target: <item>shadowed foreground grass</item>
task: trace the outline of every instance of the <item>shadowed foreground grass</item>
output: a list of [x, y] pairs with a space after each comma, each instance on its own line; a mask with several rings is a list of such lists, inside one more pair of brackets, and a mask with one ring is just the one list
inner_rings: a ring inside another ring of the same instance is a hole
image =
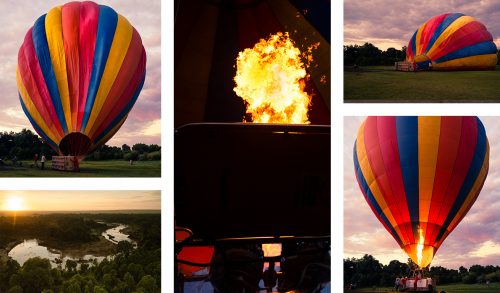
[[344, 70], [344, 98], [346, 102], [500, 102], [500, 66], [494, 71], [457, 71], [443, 72], [437, 71], [405, 72], [395, 71], [393, 66], [362, 66], [359, 71]]
[[22, 167], [12, 167], [10, 160], [5, 166], [0, 166], [0, 177], [161, 177], [161, 161], [134, 161], [132, 166], [128, 161], [120, 160], [96, 161], [87, 161], [83, 160], [80, 164], [80, 172], [68, 172], [52, 170], [51, 161], [46, 162], [44, 171], [38, 168], [31, 168], [32, 161], [22, 161]]
[[[472, 285], [464, 284], [453, 284], [447, 285], [437, 286], [437, 292], [445, 291], [447, 293], [491, 293], [496, 292], [494, 293], [500, 292], [500, 283], [492, 283], [488, 286], [485, 284], [470, 284]], [[350, 291], [351, 290], [345, 290], [345, 292], [366, 292], [364, 293], [371, 292], [386, 292], [397, 293], [391, 288], [386, 287], [384, 288], [370, 288], [366, 288], [358, 289]]]

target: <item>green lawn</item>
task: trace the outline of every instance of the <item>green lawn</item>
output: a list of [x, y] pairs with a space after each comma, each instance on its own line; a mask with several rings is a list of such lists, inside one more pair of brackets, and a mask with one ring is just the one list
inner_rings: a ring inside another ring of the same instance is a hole
[[462, 71], [440, 72], [436, 71], [406, 72], [395, 71], [393, 66], [370, 66], [362, 68], [358, 71], [344, 70], [344, 98], [346, 102], [500, 102], [500, 65], [496, 71]]
[[[447, 293], [489, 293], [496, 292], [494, 293], [500, 292], [500, 283], [493, 283], [489, 285], [489, 287], [485, 284], [475, 284], [471, 285], [463, 284], [457, 284], [449, 285], [437, 286], [437, 292], [445, 291]], [[351, 291], [347, 290], [344, 292], [389, 292], [396, 293], [396, 291], [392, 291], [393, 288], [376, 288], [374, 291], [374, 288], [364, 288]]]
[[120, 160], [98, 161], [87, 161], [83, 160], [80, 164], [80, 172], [68, 172], [52, 170], [51, 165], [51, 161], [47, 162], [44, 170], [34, 168], [30, 168], [31, 161], [22, 161], [22, 167], [12, 167], [10, 161], [8, 161], [6, 166], [0, 166], [0, 177], [161, 177], [161, 161], [135, 161], [132, 166], [128, 161]]

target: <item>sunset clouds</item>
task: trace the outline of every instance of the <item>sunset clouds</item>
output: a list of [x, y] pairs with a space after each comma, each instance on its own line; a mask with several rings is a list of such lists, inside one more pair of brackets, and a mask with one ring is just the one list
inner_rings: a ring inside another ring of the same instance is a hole
[[448, 0], [440, 1], [424, 0], [420, 1], [382, 0], [364, 1], [344, 0], [344, 44], [362, 44], [369, 42], [384, 50], [389, 47], [400, 48], [407, 45], [414, 32], [427, 20], [434, 16], [445, 13], [452, 12], [460, 12], [473, 17], [482, 22], [492, 34], [495, 42], [499, 47], [500, 43], [500, 2], [492, 0], [475, 1], [457, 0]]
[[[160, 0], [145, 1], [133, 0], [122, 1], [114, 0], [94, 0], [99, 4], [111, 6], [120, 14], [124, 15], [138, 31], [141, 36], [147, 55], [146, 82], [140, 96], [122, 128], [107, 144], [120, 146], [125, 143], [130, 145], [141, 142], [148, 144], [160, 144], [161, 90], [161, 23]], [[57, 5], [63, 5], [65, 1], [56, 0], [38, 1], [19, 1], [7, 0], [0, 3], [0, 10], [4, 12], [0, 21], [0, 41], [0, 105], [0, 131], [18, 131], [24, 128], [34, 130], [22, 111], [19, 101], [15, 77], [17, 62], [17, 53], [26, 33], [38, 17]]]
[[[468, 214], [443, 243], [437, 253], [431, 265], [440, 265], [450, 268], [457, 268], [462, 265], [468, 267], [474, 264], [488, 265], [500, 263], [500, 200], [500, 155], [500, 117], [480, 117], [486, 130], [490, 146], [490, 169], [481, 193]], [[385, 264], [394, 258], [406, 263], [407, 256], [392, 237], [377, 219], [366, 202], [359, 188], [355, 177], [352, 157], [353, 147], [359, 126], [365, 117], [346, 117], [344, 123], [344, 257], [359, 257], [365, 254], [371, 254]]]

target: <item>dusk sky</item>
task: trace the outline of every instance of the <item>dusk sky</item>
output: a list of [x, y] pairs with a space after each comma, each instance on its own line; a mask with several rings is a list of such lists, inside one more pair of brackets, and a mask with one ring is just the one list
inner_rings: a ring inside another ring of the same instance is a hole
[[[141, 93], [134, 107], [131, 111], [125, 123], [118, 132], [107, 144], [119, 146], [125, 143], [132, 145], [140, 142], [148, 144], [160, 144], [161, 86], [161, 17], [160, 0], [141, 1], [137, 0], [100, 0], [95, 3], [111, 6], [120, 14], [127, 18], [140, 34], [147, 54], [146, 80]], [[18, 131], [24, 128], [34, 130], [23, 112], [19, 102], [15, 76], [16, 76], [17, 54], [26, 33], [38, 17], [44, 14], [54, 7], [69, 2], [62, 0], [29, 1], [25, 0], [1, 0], [0, 5], [0, 11], [4, 12], [0, 22], [0, 41], [0, 87], [1, 91], [0, 98], [0, 132], [7, 131]]]
[[0, 211], [6, 211], [11, 210], [12, 202], [18, 203], [19, 210], [34, 211], [88, 211], [111, 210], [161, 210], [161, 202], [160, 191], [97, 191], [85, 190], [77, 191], [73, 190], [71, 191], [0, 191]]
[[[437, 252], [431, 266], [439, 265], [457, 269], [462, 265], [468, 268], [473, 264], [490, 265], [500, 265], [500, 200], [500, 133], [500, 117], [480, 117], [486, 130], [490, 146], [490, 153], [489, 172], [480, 195], [469, 212], [454, 231], [447, 237]], [[370, 254], [386, 265], [392, 258], [406, 263], [408, 257], [375, 216], [366, 202], [355, 178], [353, 162], [353, 148], [358, 129], [365, 117], [344, 117], [344, 257], [361, 257], [365, 254]]]
[[361, 1], [353, 0], [344, 0], [344, 45], [371, 43], [383, 50], [392, 47], [399, 49], [407, 45], [414, 32], [426, 21], [434, 16], [451, 12], [460, 12], [473, 17], [477, 19], [485, 25], [493, 36], [498, 48], [500, 44], [500, 2], [493, 0], [472, 1], [464, 0], [445, 0], [441, 1], [425, 0], [416, 1], [384, 0]]

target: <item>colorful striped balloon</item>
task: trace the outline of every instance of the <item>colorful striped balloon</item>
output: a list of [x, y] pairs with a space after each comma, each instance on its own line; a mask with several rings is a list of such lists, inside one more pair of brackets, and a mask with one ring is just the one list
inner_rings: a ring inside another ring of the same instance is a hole
[[379, 220], [413, 261], [421, 267], [425, 267], [429, 265], [441, 244], [459, 223], [470, 209], [479, 194], [488, 173], [489, 159], [489, 146], [484, 127], [478, 117], [368, 117], [360, 127], [354, 148], [354, 165], [357, 180], [367, 202]]
[[443, 70], [494, 70], [497, 63], [497, 48], [490, 33], [483, 24], [472, 17], [459, 13], [447, 13], [432, 18], [426, 22], [415, 32], [408, 45], [406, 53], [408, 62], [416, 62], [419, 69], [427, 69], [431, 63], [432, 69]]
[[44, 141], [60, 154], [82, 156], [102, 145], [112, 137], [120, 128], [137, 99], [145, 80], [146, 55], [140, 35], [128, 21], [109, 7], [86, 1], [87, 2], [70, 2], [62, 6], [57, 6], [39, 18], [27, 33], [18, 54], [17, 81], [21, 105], [24, 111], [34, 128]]

